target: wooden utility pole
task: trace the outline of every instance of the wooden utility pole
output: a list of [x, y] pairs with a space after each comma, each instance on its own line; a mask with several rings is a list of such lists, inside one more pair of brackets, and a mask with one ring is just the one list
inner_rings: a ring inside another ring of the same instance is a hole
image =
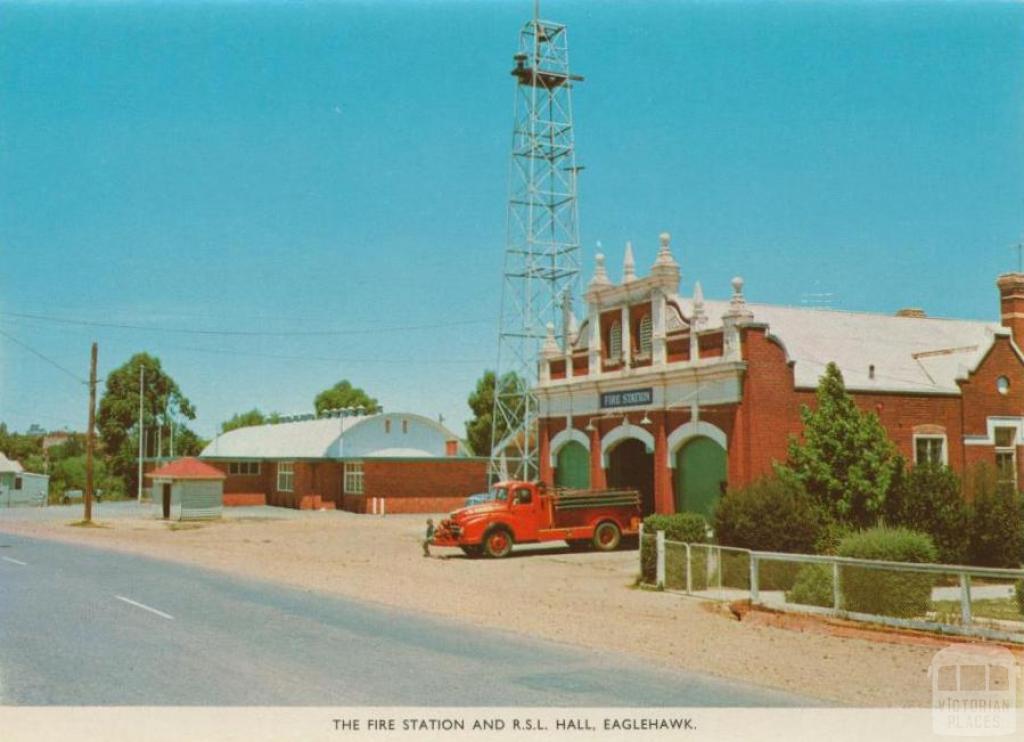
[[88, 424], [86, 446], [86, 486], [84, 500], [84, 522], [91, 522], [94, 485], [94, 450], [95, 446], [94, 435], [95, 424], [96, 378], [98, 348], [97, 343], [93, 341], [91, 349], [91, 361], [89, 381], [89, 403]]

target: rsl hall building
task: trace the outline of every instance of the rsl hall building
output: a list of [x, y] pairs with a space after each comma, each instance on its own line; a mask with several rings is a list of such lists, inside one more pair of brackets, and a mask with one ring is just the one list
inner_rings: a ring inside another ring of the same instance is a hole
[[858, 407], [876, 412], [890, 437], [907, 461], [945, 463], [961, 474], [974, 462], [990, 461], [1004, 481], [1020, 480], [1020, 448], [1024, 443], [1024, 357], [1017, 342], [1024, 342], [1024, 273], [1009, 273], [998, 278], [1002, 323], [932, 318], [919, 309], [905, 309], [891, 315], [747, 303], [742, 279], [734, 278], [729, 301], [705, 300], [698, 282], [689, 297], [680, 294], [680, 269], [671, 252], [669, 234], [661, 234], [658, 256], [647, 276], [637, 276], [631, 247], [627, 244], [621, 283], [610, 281], [601, 254], [585, 294], [587, 316], [579, 323], [566, 311], [563, 348], [550, 327], [542, 350], [538, 388], [540, 476], [546, 483], [568, 487], [635, 487], [642, 493], [644, 513], [710, 512], [727, 487], [743, 486], [770, 472], [773, 460], [785, 461], [788, 436], [801, 433], [800, 405], [814, 405], [816, 385], [829, 362], [836, 362]]

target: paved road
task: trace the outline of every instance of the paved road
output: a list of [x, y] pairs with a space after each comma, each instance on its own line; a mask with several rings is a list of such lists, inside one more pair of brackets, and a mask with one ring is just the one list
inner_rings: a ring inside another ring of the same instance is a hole
[[0, 533], [0, 705], [163, 705], [684, 706], [786, 706], [814, 704], [809, 700], [691, 673], [655, 670], [627, 656], [583, 650], [507, 635], [355, 601], [236, 578], [189, 566]]

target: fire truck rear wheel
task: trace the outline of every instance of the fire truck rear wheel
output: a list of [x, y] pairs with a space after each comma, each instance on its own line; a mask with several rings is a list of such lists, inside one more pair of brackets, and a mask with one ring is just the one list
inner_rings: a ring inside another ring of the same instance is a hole
[[491, 558], [502, 558], [508, 555], [511, 551], [513, 543], [513, 538], [510, 532], [503, 528], [499, 528], [490, 532], [484, 539], [484, 553]]
[[618, 527], [615, 523], [606, 521], [598, 525], [594, 532], [593, 539], [593, 545], [596, 550], [603, 551], [611, 551], [616, 549], [619, 545], [621, 538], [621, 533]]

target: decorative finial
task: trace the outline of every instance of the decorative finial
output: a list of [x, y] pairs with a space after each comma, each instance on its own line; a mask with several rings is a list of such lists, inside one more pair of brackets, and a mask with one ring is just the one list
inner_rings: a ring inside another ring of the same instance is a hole
[[698, 280], [694, 285], [693, 300], [693, 325], [695, 329], [700, 329], [705, 322], [706, 318], [704, 307], [704, 298], [701, 284]]
[[668, 232], [662, 232], [659, 237], [660, 243], [659, 251], [655, 262], [655, 266], [679, 267], [672, 255], [670, 246], [671, 236]]
[[729, 314], [739, 318], [749, 320], [753, 318], [753, 312], [747, 307], [745, 298], [743, 294], [744, 281], [742, 277], [736, 276], [731, 281], [733, 292], [730, 303]]
[[589, 285], [609, 285], [610, 283], [604, 264], [605, 258], [604, 253], [598, 252], [595, 257], [596, 266], [594, 274]]
[[636, 279], [635, 268], [635, 263], [631, 241], [627, 241], [626, 244], [623, 262], [623, 284], [632, 282]]
[[555, 335], [555, 330], [553, 322], [548, 322], [546, 328], [547, 331], [545, 341], [542, 350], [544, 357], [548, 358], [557, 357], [561, 354]]
[[742, 301], [743, 298], [742, 291], [744, 284], [743, 277], [737, 276], [731, 279], [731, 283], [733, 290], [733, 298], [734, 302], [738, 298]]

